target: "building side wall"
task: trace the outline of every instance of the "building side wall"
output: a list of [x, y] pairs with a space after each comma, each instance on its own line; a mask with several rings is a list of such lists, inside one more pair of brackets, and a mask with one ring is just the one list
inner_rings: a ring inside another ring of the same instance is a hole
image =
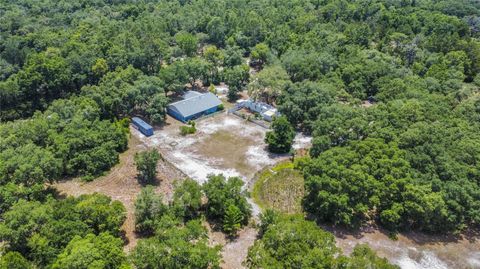
[[146, 136], [150, 136], [153, 135], [153, 129], [152, 127], [146, 128], [134, 121], [133, 122], [134, 127], [138, 130], [143, 134]]
[[213, 107], [211, 108], [206, 110], [205, 112], [206, 114], [210, 114], [216, 112], [218, 110], [218, 106]]
[[185, 122], [186, 120], [186, 119], [182, 114], [175, 110], [170, 107], [167, 107], [167, 113], [171, 116], [180, 121]]
[[185, 122], [199, 118], [204, 115], [212, 114], [218, 110], [218, 106], [216, 106], [203, 111], [202, 111], [192, 115], [186, 116], [183, 115], [177, 111], [171, 108], [167, 108], [167, 113], [173, 117], [180, 121]]

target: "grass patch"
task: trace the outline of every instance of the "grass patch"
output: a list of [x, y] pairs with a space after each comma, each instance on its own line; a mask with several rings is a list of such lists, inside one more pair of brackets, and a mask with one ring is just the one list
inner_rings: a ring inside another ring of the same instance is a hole
[[302, 174], [297, 170], [295, 170], [292, 162], [283, 162], [272, 168], [268, 168], [263, 170], [259, 173], [258, 178], [253, 187], [252, 196], [254, 200], [261, 208], [265, 209], [269, 208], [277, 210], [284, 213], [294, 214], [295, 213], [301, 213], [302, 211], [301, 201], [304, 195], [304, 180]]

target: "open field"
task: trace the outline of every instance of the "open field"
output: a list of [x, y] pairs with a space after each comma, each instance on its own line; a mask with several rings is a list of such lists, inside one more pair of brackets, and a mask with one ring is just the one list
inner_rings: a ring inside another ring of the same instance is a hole
[[[247, 137], [239, 137], [230, 132], [218, 131], [203, 139], [204, 140], [193, 147], [197, 153], [203, 156], [208, 156], [215, 160], [222, 160], [222, 166], [233, 168], [241, 175], [247, 174], [252, 170], [246, 157], [248, 146], [254, 143], [254, 139]], [[225, 158], [227, 154], [234, 158]], [[224, 150], [228, 148], [228, 151]]]

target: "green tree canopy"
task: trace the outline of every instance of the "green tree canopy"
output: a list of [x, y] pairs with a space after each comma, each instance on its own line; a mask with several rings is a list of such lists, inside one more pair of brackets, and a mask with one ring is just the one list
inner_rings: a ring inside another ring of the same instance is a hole
[[116, 238], [107, 233], [102, 233], [98, 235], [89, 234], [82, 238], [78, 236], [74, 237], [66, 247], [64, 251], [58, 255], [58, 257], [51, 268], [58, 269], [102, 268], [131, 268], [128, 264], [125, 254], [123, 252], [122, 247], [123, 243], [120, 238]]
[[148, 239], [140, 240], [137, 246], [131, 255], [132, 260], [136, 267], [140, 269], [155, 268], [220, 268], [219, 265], [220, 258], [219, 253], [219, 247], [209, 247], [207, 242], [206, 231], [199, 220], [192, 220], [183, 225], [176, 223], [164, 218], [161, 224], [157, 235]]
[[[109, 197], [98, 194], [84, 195], [77, 198], [70, 197], [63, 200], [49, 199], [45, 202], [20, 200], [2, 215], [3, 220], [0, 224], [0, 240], [6, 243], [6, 250], [19, 252], [38, 266], [42, 267], [49, 267], [74, 237], [83, 237], [89, 234], [107, 234], [111, 237], [120, 235], [120, 228], [126, 217], [125, 209], [119, 201], [112, 201]], [[122, 244], [120, 240], [120, 253]]]
[[318, 228], [315, 223], [303, 220], [303, 218], [298, 216], [289, 216], [269, 225], [262, 237], [249, 249], [246, 265], [250, 268], [333, 268], [335, 261], [334, 256], [340, 253], [335, 244], [335, 240], [333, 235]]
[[11, 251], [5, 254], [0, 257], [0, 268], [17, 269], [28, 269], [32, 268], [32, 266], [29, 262], [29, 261], [24, 258], [20, 253]]
[[394, 269], [399, 267], [391, 264], [385, 259], [378, 257], [375, 252], [365, 245], [357, 245], [350, 257], [343, 256], [340, 250], [335, 246], [335, 239], [332, 234], [321, 229], [315, 223], [311, 221], [304, 220], [303, 216], [297, 215], [282, 215], [271, 212], [267, 212], [267, 214], [262, 216], [262, 228], [263, 232], [260, 238], [256, 240], [253, 246], [249, 249], [247, 258], [244, 264], [249, 268], [358, 268]]
[[295, 135], [295, 130], [288, 121], [286, 117], [280, 116], [274, 120], [271, 127], [273, 131], [268, 131], [265, 137], [265, 141], [268, 145], [269, 151], [276, 153], [286, 153], [290, 151]]
[[135, 230], [142, 234], [152, 234], [155, 230], [157, 228], [157, 224], [161, 217], [167, 213], [168, 213], [168, 208], [163, 202], [161, 194], [156, 194], [154, 189], [152, 186], [148, 186], [144, 188], [138, 195], [135, 201]]
[[[219, 220], [224, 225], [228, 222], [230, 223], [226, 226], [227, 230], [231, 230], [237, 224], [246, 225], [251, 215], [251, 207], [246, 199], [242, 190], [243, 182], [239, 177], [232, 177], [227, 179], [222, 175], [210, 175], [206, 183], [204, 183], [203, 188], [205, 194], [208, 200], [206, 207], [207, 207], [207, 216], [213, 219]], [[231, 211], [229, 215], [227, 220], [227, 211]]]
[[202, 196], [203, 198], [202, 188], [198, 182], [192, 179], [186, 179], [182, 181], [182, 182], [175, 186], [175, 190], [173, 195], [173, 199], [172, 206], [176, 216], [180, 217], [186, 220], [193, 219], [199, 215], [199, 211], [202, 206]]
[[157, 162], [161, 159], [161, 156], [156, 149], [152, 149], [152, 150], [140, 152], [135, 154], [135, 162], [137, 169], [137, 177], [139, 181], [143, 184], [154, 184], [156, 181], [157, 166]]

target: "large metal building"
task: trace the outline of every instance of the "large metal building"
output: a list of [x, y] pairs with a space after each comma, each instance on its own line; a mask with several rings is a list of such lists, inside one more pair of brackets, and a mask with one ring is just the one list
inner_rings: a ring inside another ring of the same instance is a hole
[[219, 106], [223, 103], [214, 94], [209, 92], [204, 94], [194, 91], [189, 91], [183, 96], [184, 100], [172, 103], [167, 106], [167, 113], [180, 121], [184, 122], [201, 117], [201, 116], [213, 113], [217, 111]]

